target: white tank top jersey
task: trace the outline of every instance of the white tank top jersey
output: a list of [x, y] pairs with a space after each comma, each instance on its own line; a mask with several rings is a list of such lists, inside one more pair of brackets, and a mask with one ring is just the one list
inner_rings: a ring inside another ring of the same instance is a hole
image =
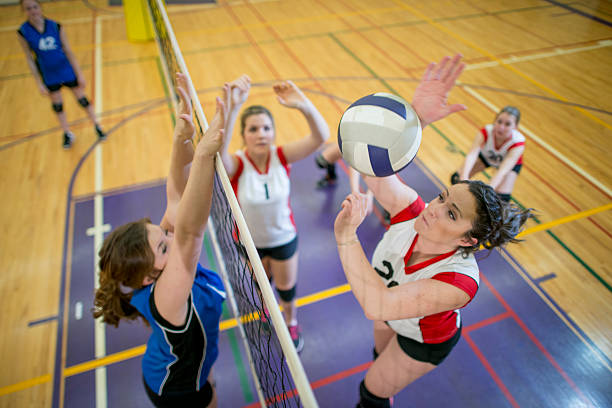
[[[484, 143], [481, 149], [481, 153], [486, 159], [489, 165], [498, 168], [501, 163], [511, 149], [525, 144], [525, 137], [518, 130], [514, 129], [510, 138], [500, 146], [495, 146], [495, 139], [493, 132], [494, 124], [489, 124], [480, 130], [484, 137]], [[522, 164], [523, 156], [521, 155], [516, 164]]]
[[[473, 253], [465, 258], [459, 250], [440, 255], [433, 259], [414, 265], [406, 266], [418, 237], [414, 227], [415, 219], [426, 206], [420, 198], [393, 218], [390, 226], [377, 246], [372, 259], [372, 265], [387, 287], [391, 287], [423, 279], [431, 278], [445, 282], [461, 289], [467, 293], [470, 297], [469, 303], [475, 295], [479, 284], [479, 270]], [[422, 343], [434, 344], [443, 342], [451, 338], [457, 331], [461, 324], [460, 313], [458, 309], [439, 313], [428, 316], [388, 321], [389, 326], [399, 334]]]
[[239, 160], [238, 168], [231, 182], [256, 247], [261, 248], [270, 248], [287, 244], [295, 238], [297, 233], [292, 211], [290, 205], [290, 167], [285, 158], [281, 147], [271, 146], [266, 172], [262, 172], [258, 170], [244, 151], [240, 150], [235, 153]]

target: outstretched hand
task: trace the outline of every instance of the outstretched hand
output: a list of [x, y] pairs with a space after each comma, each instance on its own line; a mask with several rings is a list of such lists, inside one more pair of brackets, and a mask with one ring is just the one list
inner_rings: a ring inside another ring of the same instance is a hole
[[363, 221], [367, 214], [368, 206], [368, 199], [365, 194], [357, 193], [351, 193], [343, 200], [341, 210], [337, 216], [334, 225], [334, 230], [337, 243], [343, 243], [352, 240], [356, 238], [356, 230]]
[[193, 114], [191, 102], [187, 89], [188, 89], [186, 77], [185, 75], [179, 72], [177, 75], [177, 90], [179, 97], [179, 102], [177, 108], [177, 113], [178, 119], [175, 126], [175, 136], [185, 141], [191, 140], [195, 132], [195, 128], [193, 122]]
[[248, 97], [251, 85], [251, 81], [249, 77], [245, 74], [235, 80], [229, 83], [225, 83], [223, 87], [224, 95], [224, 103], [227, 110], [235, 109], [239, 109], [244, 103]]
[[220, 97], [216, 97], [216, 109], [215, 114], [203, 136], [199, 142], [196, 151], [204, 155], [213, 156], [220, 150], [224, 143], [226, 111], [225, 105]]
[[461, 63], [462, 54], [457, 54], [452, 59], [448, 56], [444, 57], [439, 64], [430, 63], [414, 93], [412, 105], [420, 119], [423, 128], [427, 125], [433, 122], [441, 119], [453, 113], [467, 109], [466, 105], [460, 104], [447, 105], [447, 98], [450, 91], [454, 86], [457, 79], [464, 69], [466, 64]]
[[309, 103], [309, 100], [297, 86], [292, 82], [292, 81], [288, 80], [276, 84], [272, 87], [277, 96], [278, 101], [284, 106], [291, 108], [295, 108], [301, 110], [305, 110]]

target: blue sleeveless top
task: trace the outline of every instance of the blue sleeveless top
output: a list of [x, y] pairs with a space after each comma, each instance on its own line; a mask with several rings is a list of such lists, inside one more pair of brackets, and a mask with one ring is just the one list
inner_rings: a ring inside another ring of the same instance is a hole
[[43, 81], [46, 85], [56, 85], [76, 80], [76, 75], [64, 51], [60, 36], [60, 24], [52, 20], [44, 19], [44, 30], [42, 34], [26, 20], [17, 31], [27, 42], [30, 48], [35, 53], [35, 60], [42, 77]]
[[194, 282], [188, 302], [189, 306], [185, 324], [179, 327], [171, 324], [161, 317], [155, 306], [153, 298], [155, 283], [133, 292], [131, 303], [149, 322], [153, 331], [148, 341], [146, 351], [142, 361], [143, 376], [148, 386], [159, 395], [170, 395], [198, 391], [206, 383], [210, 370], [218, 355], [219, 322], [222, 310], [222, 304], [226, 296], [223, 284], [219, 276], [214, 272], [206, 269], [198, 264]]

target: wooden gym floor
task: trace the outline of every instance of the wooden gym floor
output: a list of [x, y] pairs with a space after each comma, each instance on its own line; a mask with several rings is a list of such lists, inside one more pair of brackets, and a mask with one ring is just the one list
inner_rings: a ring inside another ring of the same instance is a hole
[[[508, 252], [536, 283], [534, 289], [556, 312], [610, 371], [612, 355], [612, 270], [608, 264], [612, 246], [612, 168], [610, 164], [612, 117], [610, 69], [612, 65], [612, 3], [603, 1], [400, 1], [297, 0], [237, 1], [208, 5], [170, 6], [168, 13], [206, 113], [211, 114], [213, 98], [221, 84], [247, 72], [255, 84], [249, 101], [269, 106], [277, 118], [278, 143], [300, 136], [307, 130], [302, 120], [286, 113], [275, 101], [268, 84], [279, 79], [292, 79], [305, 90], [324, 115], [334, 135], [342, 110], [357, 97], [382, 90], [410, 97], [418, 79], [428, 62], [461, 51], [468, 65], [450, 101], [466, 103], [468, 109], [425, 130], [419, 158], [432, 175], [445, 182], [460, 163], [479, 127], [492, 121], [498, 108], [512, 103], [523, 111], [520, 129], [527, 137], [525, 163], [512, 196], [517, 203], [538, 209], [537, 220], [530, 223], [525, 243], [508, 247]], [[108, 140], [94, 148], [95, 135], [81, 108], [67, 91], [64, 105], [77, 140], [71, 150], [63, 151], [58, 125], [47, 98], [40, 96], [26, 64], [14, 32], [25, 18], [18, 5], [2, 6], [0, 16], [0, 104], [0, 168], [1, 224], [4, 238], [0, 243], [0, 304], [2, 308], [0, 352], [4, 367], [0, 375], [0, 406], [51, 406], [55, 400], [56, 362], [67, 346], [57, 342], [66, 331], [64, 315], [75, 311], [64, 296], [67, 272], [77, 273], [64, 260], [71, 259], [74, 203], [76, 199], [163, 180], [168, 168], [172, 119], [155, 43], [128, 43], [122, 9], [98, 0], [43, 2], [46, 17], [61, 21], [88, 81], [87, 94], [94, 101], [102, 123], [109, 132]], [[91, 305], [83, 305], [82, 314], [88, 314]]]

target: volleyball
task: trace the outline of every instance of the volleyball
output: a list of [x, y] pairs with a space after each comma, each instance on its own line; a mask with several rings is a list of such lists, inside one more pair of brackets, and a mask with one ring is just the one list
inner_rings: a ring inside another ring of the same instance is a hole
[[376, 93], [360, 98], [349, 106], [342, 116], [338, 128], [338, 142], [343, 159], [352, 167], [361, 173], [371, 176], [384, 177], [398, 172], [408, 165], [415, 157], [420, 145], [422, 131], [419, 119], [411, 105], [399, 96], [386, 93]]

